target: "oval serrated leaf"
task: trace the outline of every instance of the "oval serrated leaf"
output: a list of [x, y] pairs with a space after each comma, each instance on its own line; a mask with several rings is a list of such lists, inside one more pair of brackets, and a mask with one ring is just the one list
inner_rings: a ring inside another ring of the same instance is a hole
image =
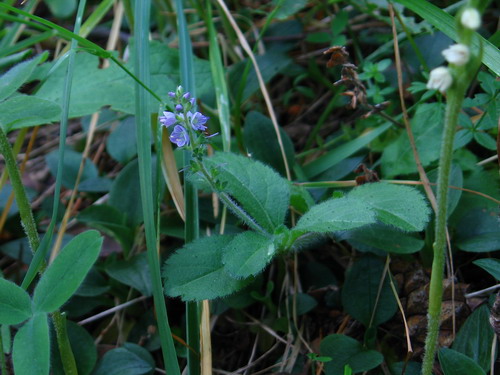
[[325, 364], [325, 375], [344, 375], [344, 366], [349, 365], [352, 369], [353, 373], [367, 371], [376, 367], [383, 361], [383, 357], [381, 353], [373, 350], [366, 350], [361, 343], [350, 337], [339, 334], [328, 335], [321, 343], [320, 348], [321, 355], [333, 358], [335, 359]]
[[364, 202], [375, 211], [379, 220], [383, 223], [397, 227], [405, 231], [420, 231], [424, 229], [429, 219], [430, 210], [422, 194], [417, 190], [411, 187], [384, 183], [381, 182], [365, 184], [354, 189], [349, 193], [348, 197], [354, 199], [359, 200]]
[[32, 313], [31, 304], [31, 300], [28, 294], [24, 289], [12, 282], [2, 278], [0, 278], [0, 324], [5, 324], [9, 325], [18, 324], [31, 317]]
[[342, 198], [332, 199], [312, 207], [304, 216], [302, 216], [293, 230], [302, 231], [324, 233], [357, 228], [367, 224], [371, 224], [375, 222], [375, 215], [373, 211], [364, 201], [351, 199], [347, 196]]
[[168, 296], [175, 297], [179, 296], [184, 300], [194, 300], [213, 299], [231, 294], [240, 289], [246, 284], [246, 280], [237, 280], [230, 276], [226, 271], [222, 260], [223, 252], [223, 248], [229, 244], [234, 237], [231, 235], [225, 235], [200, 238], [178, 250], [166, 261], [163, 270], [165, 292]]
[[45, 312], [49, 313], [54, 311], [62, 305], [75, 293], [99, 255], [103, 239], [97, 231], [91, 230], [78, 235], [69, 242], [50, 266], [46, 270], [40, 280], [34, 292], [33, 298], [34, 310], [40, 312]]
[[279, 226], [283, 224], [288, 208], [290, 196], [290, 186], [288, 182], [269, 167], [257, 161], [238, 155], [230, 153], [216, 153], [213, 157], [205, 159], [205, 163], [210, 167], [216, 168], [218, 172], [217, 179], [220, 183], [224, 184], [224, 190], [240, 203], [244, 210], [249, 214], [264, 228], [271, 233]]
[[235, 278], [245, 278], [260, 273], [272, 259], [276, 251], [272, 237], [267, 237], [252, 231], [247, 231], [236, 236], [224, 247], [223, 252], [222, 260], [224, 264], [225, 270]]
[[14, 340], [13, 349], [13, 362], [16, 375], [48, 375], [50, 366], [50, 344], [49, 329], [46, 314], [37, 314], [26, 323], [21, 328], [17, 333]]

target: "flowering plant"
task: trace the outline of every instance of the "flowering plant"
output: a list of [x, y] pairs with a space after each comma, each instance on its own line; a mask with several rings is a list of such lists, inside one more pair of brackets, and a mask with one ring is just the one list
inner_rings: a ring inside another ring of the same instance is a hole
[[207, 128], [206, 124], [209, 118], [200, 112], [195, 111], [196, 105], [196, 99], [188, 92], [184, 92], [183, 86], [178, 86], [175, 92], [169, 92], [168, 95], [172, 100], [174, 105], [174, 111], [164, 111], [162, 116], [158, 117], [162, 126], [169, 128], [173, 126], [173, 130], [168, 138], [179, 147], [186, 147], [193, 150], [206, 143], [206, 139], [212, 136], [207, 136], [204, 132]]

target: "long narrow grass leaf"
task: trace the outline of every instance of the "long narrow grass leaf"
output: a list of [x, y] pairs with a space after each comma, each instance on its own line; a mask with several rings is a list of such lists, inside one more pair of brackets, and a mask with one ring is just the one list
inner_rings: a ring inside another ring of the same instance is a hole
[[[175, 3], [177, 14], [178, 25], [179, 45], [180, 62], [181, 84], [192, 96], [196, 96], [192, 46], [186, 20], [184, 13], [183, 0], [176, 0]], [[194, 351], [188, 351], [188, 369], [189, 375], [198, 375], [200, 372], [200, 364], [198, 354], [200, 352], [199, 313], [198, 303], [194, 302], [186, 302], [186, 319], [187, 343]], [[198, 201], [197, 190], [191, 182], [185, 179], [184, 184], [184, 190], [186, 217], [185, 224], [185, 242], [188, 243], [198, 238], [199, 233], [198, 206]], [[188, 165], [191, 157], [189, 152], [185, 149], [184, 154], [184, 165]]]
[[[146, 238], [148, 260], [152, 282], [154, 299], [160, 336], [162, 351], [166, 372], [170, 375], [176, 375], [180, 372], [167, 315], [161, 280], [154, 215], [153, 201], [152, 180], [151, 134], [149, 106], [150, 96], [140, 85], [136, 83], [135, 92], [137, 148], [139, 161], [140, 188]], [[135, 32], [135, 59], [134, 64], [135, 74], [148, 86], [150, 78], [149, 30], [150, 4], [149, 0], [135, 2], [135, 19], [136, 25]]]
[[231, 137], [230, 112], [229, 107], [229, 99], [227, 86], [221, 54], [217, 39], [215, 26], [214, 25], [212, 15], [212, 9], [210, 0], [207, 0], [206, 8], [207, 12], [206, 22], [209, 34], [209, 56], [214, 84], [217, 105], [223, 146], [224, 151], [230, 151]]

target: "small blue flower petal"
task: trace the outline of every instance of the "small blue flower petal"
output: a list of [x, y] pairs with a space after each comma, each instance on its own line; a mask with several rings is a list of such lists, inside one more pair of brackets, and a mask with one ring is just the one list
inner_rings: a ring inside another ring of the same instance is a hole
[[177, 119], [175, 113], [167, 111], [163, 111], [163, 116], [160, 116], [159, 120], [162, 125], [166, 127], [168, 127], [175, 124], [177, 121]]
[[175, 125], [174, 129], [169, 138], [171, 142], [176, 144], [178, 147], [182, 147], [189, 144], [189, 136], [187, 131], [184, 127], [180, 125]]
[[188, 111], [187, 115], [191, 125], [193, 129], [203, 131], [207, 129], [205, 125], [209, 118], [209, 117], [205, 116], [199, 112], [195, 112], [194, 114]]

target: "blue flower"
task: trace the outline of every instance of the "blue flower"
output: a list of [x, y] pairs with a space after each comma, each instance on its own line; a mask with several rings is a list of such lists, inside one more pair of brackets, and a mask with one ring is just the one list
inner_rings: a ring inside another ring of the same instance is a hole
[[180, 125], [175, 125], [174, 129], [169, 138], [171, 142], [176, 144], [178, 147], [182, 147], [189, 144], [189, 136], [187, 131], [184, 127]]
[[177, 104], [175, 107], [175, 109], [178, 113], [179, 112], [183, 111], [183, 106], [181, 104]]
[[159, 120], [160, 122], [163, 126], [168, 127], [175, 124], [177, 121], [176, 115], [173, 112], [165, 111], [163, 112], [163, 116], [160, 116]]
[[209, 118], [209, 117], [205, 116], [199, 112], [195, 112], [194, 114], [190, 112], [187, 113], [187, 114], [189, 122], [194, 130], [200, 130], [204, 131], [208, 128], [205, 126], [205, 124]]

